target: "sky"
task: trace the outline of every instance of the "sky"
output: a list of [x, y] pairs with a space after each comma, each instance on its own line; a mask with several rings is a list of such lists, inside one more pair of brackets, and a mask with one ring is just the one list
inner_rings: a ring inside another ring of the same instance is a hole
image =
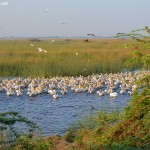
[[150, 26], [150, 0], [0, 0], [0, 37], [8, 37], [12, 36], [17, 37], [52, 37], [56, 36], [61, 37], [85, 37], [89, 32], [97, 36], [107, 37], [114, 36], [119, 32], [127, 33], [134, 29], [138, 29], [143, 28], [146, 26]]

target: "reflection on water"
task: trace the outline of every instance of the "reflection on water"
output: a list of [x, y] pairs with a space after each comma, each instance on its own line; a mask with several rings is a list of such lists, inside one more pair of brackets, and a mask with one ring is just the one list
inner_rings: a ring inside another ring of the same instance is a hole
[[119, 110], [119, 111], [127, 105], [131, 97], [127, 94], [121, 95], [113, 99], [108, 96], [110, 95], [106, 95], [102, 97], [99, 97], [96, 93], [94, 94], [83, 93], [77, 94], [70, 92], [66, 95], [64, 96], [60, 96], [59, 99], [55, 100], [49, 95], [45, 93], [38, 95], [34, 97], [30, 97], [26, 96], [25, 91], [22, 96], [16, 97], [18, 96], [13, 96], [9, 97], [4, 93], [0, 93], [0, 112], [12, 111], [16, 111], [18, 112], [23, 116], [34, 122], [39, 126], [42, 128], [44, 136], [48, 136], [54, 134], [56, 134], [63, 135], [66, 131], [70, 124], [81, 118], [86, 116], [90, 113], [94, 114], [99, 110], [110, 112], [114, 111]]

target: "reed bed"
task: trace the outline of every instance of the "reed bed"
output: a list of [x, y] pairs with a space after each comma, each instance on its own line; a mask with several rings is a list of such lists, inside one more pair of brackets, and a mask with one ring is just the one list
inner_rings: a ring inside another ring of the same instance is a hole
[[[23, 77], [30, 76], [34, 77], [41, 76], [47, 77], [58, 76], [77, 76], [81, 75], [85, 76], [89, 75], [93, 73], [95, 74], [100, 73], [110, 73], [119, 72], [123, 70], [123, 63], [127, 60], [132, 57], [132, 51], [137, 48], [134, 45], [135, 41], [128, 39], [123, 40], [121, 39], [89, 39], [89, 42], [85, 42], [84, 39], [73, 39], [69, 40], [61, 39], [56, 39], [55, 42], [51, 42], [51, 39], [43, 39], [39, 41], [32, 41], [29, 39], [17, 40], [0, 40], [0, 76], [25, 76]], [[38, 47], [45, 49], [48, 53], [38, 52]], [[125, 45], [130, 48], [125, 48], [124, 44]], [[34, 46], [29, 45], [33, 44]]]

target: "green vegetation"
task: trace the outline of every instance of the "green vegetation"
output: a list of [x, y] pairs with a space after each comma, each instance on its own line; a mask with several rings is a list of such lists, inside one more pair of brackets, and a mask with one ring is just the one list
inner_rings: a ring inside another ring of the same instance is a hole
[[[90, 39], [89, 42], [84, 42], [84, 39], [72, 39], [68, 41], [64, 39], [56, 39], [56, 41], [52, 43], [50, 40], [39, 40], [41, 41], [33, 40], [14, 40], [0, 40], [0, 76], [32, 76], [32, 77], [41, 76], [49, 77], [52, 76], [61, 76], [59, 75], [66, 76], [77, 76], [82, 75], [86, 76], [93, 73], [112, 73], [122, 71], [122, 66], [125, 61], [129, 59], [132, 55], [131, 51], [137, 48], [135, 45], [135, 41], [130, 39]], [[38, 51], [37, 47], [47, 50], [47, 53], [41, 52]], [[34, 46], [29, 45], [32, 43]], [[145, 51], [146, 54], [149, 51]], [[127, 46], [128, 48], [124, 47]]]
[[53, 150], [53, 145], [51, 141], [47, 139], [42, 139], [44, 140], [40, 139], [36, 139], [30, 138], [26, 136], [21, 136], [21, 137], [17, 139], [15, 143], [12, 145], [11, 144], [11, 148], [8, 150], [23, 150], [21, 149], [26, 150]]
[[41, 133], [41, 129], [34, 123], [21, 116], [16, 112], [7, 112], [3, 113], [0, 113], [0, 149], [5, 149], [3, 148], [9, 147], [9, 143], [13, 143], [14, 141], [20, 137], [20, 135], [23, 135], [23, 132], [24, 131], [19, 131], [15, 125], [18, 123], [21, 125], [26, 125], [27, 129], [26, 133], [24, 133], [25, 134], [29, 137], [31, 138], [33, 135], [34, 134], [39, 134], [39, 130]]
[[[80, 149], [89, 150], [96, 150], [100, 149], [113, 150], [148, 150], [150, 146], [150, 75], [148, 75], [137, 82], [138, 87], [133, 96], [129, 106], [122, 112], [117, 115], [101, 113], [99, 113], [96, 117], [94, 116], [89, 119], [85, 119], [88, 121], [80, 121], [78, 126], [72, 129], [70, 133], [65, 136], [66, 139], [70, 138], [79, 145], [80, 145]], [[140, 50], [135, 52], [135, 56], [125, 63], [125, 66], [134, 65], [138, 68], [149, 69], [150, 65], [150, 54], [144, 54], [145, 48], [148, 49], [150, 48], [150, 36], [145, 37], [141, 36], [139, 39], [140, 34], [135, 33], [142, 30], [135, 30], [128, 34], [121, 34], [121, 36], [129, 36], [135, 39], [139, 42], [142, 42]], [[150, 35], [150, 30], [147, 26], [144, 30], [143, 28], [142, 31], [146, 31]], [[92, 129], [91, 127], [92, 122]], [[90, 124], [90, 128], [89, 125]]]
[[[149, 140], [150, 138], [150, 129], [149, 131], [150, 123], [150, 117], [149, 119], [150, 113], [149, 115], [150, 110], [149, 105], [150, 107], [150, 89], [146, 89], [137, 95], [137, 94], [134, 95], [129, 107], [126, 108], [124, 113], [116, 114], [114, 114], [116, 115], [99, 112], [97, 116], [93, 117], [88, 121], [80, 122], [80, 127], [79, 125], [77, 129], [72, 130], [72, 137], [69, 133], [69, 138], [73, 138], [74, 140], [73, 141], [79, 144], [81, 148], [81, 149], [88, 150], [94, 149], [95, 150], [100, 149], [104, 149], [109, 150], [116, 149], [114, 150], [122, 149], [126, 150], [127, 149], [132, 149], [136, 150], [139, 149], [143, 150], [143, 149], [147, 150], [149, 148], [150, 144]], [[90, 121], [94, 126], [91, 128], [89, 128], [88, 124], [90, 124]], [[68, 139], [68, 137], [64, 138]]]

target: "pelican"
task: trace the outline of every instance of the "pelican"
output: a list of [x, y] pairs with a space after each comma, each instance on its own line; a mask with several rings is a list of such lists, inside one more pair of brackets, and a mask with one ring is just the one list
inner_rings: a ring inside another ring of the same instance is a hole
[[99, 96], [103, 96], [104, 95], [104, 91], [103, 93], [100, 89], [100, 91], [97, 91], [97, 93]]
[[94, 89], [91, 87], [89, 87], [88, 92], [88, 93], [93, 94], [94, 93]]
[[21, 96], [22, 95], [22, 91], [21, 90], [17, 90], [16, 92], [17, 96]]
[[56, 94], [54, 94], [53, 97], [54, 99], [58, 99], [60, 97]]
[[118, 96], [117, 92], [111, 92], [110, 95], [110, 97], [117, 97]]
[[128, 48], [124, 43], [123, 46], [127, 49]]
[[124, 94], [125, 92], [125, 90], [121, 89], [120, 92], [120, 94]]
[[38, 48], [39, 52], [42, 52], [44, 50], [42, 48]]
[[59, 96], [58, 95], [56, 92], [57, 91], [54, 91], [53, 96], [54, 99], [58, 99]]
[[51, 10], [47, 8], [46, 11], [48, 13], [50, 13]]
[[132, 91], [128, 91], [128, 94], [131, 95], [134, 93]]
[[56, 41], [54, 40], [51, 41], [52, 43]]
[[48, 90], [48, 92], [49, 94], [53, 95], [57, 92], [54, 90], [50, 90], [52, 89]]
[[45, 50], [42, 51], [45, 53], [47, 53], [47, 51]]
[[9, 89], [6, 94], [9, 96], [15, 95], [14, 94], [14, 90], [13, 89]]

